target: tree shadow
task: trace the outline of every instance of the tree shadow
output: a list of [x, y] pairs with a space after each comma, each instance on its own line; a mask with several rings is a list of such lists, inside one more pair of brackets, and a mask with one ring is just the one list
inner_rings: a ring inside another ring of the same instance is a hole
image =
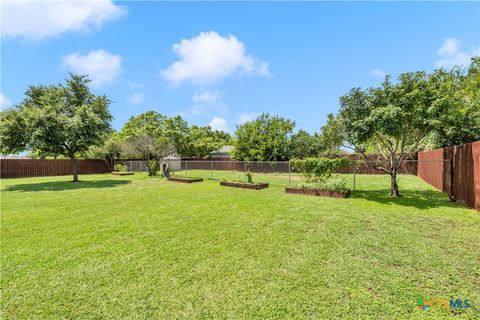
[[449, 201], [448, 194], [433, 190], [416, 190], [404, 188], [400, 190], [402, 197], [393, 197], [389, 196], [389, 190], [385, 189], [365, 190], [357, 190], [352, 193], [351, 198], [361, 198], [383, 204], [391, 204], [410, 207], [414, 207], [418, 209], [438, 208], [442, 207], [449, 208], [468, 208], [467, 206], [459, 202], [453, 202]]
[[72, 190], [92, 188], [110, 188], [128, 184], [132, 181], [128, 180], [94, 180], [92, 181], [81, 181], [77, 182], [65, 181], [58, 181], [35, 183], [14, 185], [3, 188], [1, 192], [16, 191], [27, 192], [50, 191], [57, 191]]

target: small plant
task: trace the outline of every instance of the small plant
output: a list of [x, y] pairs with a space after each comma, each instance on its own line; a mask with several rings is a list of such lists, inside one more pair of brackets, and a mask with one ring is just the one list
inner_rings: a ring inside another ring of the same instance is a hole
[[114, 165], [114, 171], [123, 172], [128, 172], [128, 166], [124, 164], [120, 163], [118, 163]]
[[341, 192], [346, 192], [348, 189], [346, 185], [346, 181], [343, 179], [333, 174], [332, 176], [320, 178], [314, 181], [301, 181], [296, 187], [300, 189], [315, 190], [321, 190]]
[[157, 160], [150, 160], [147, 162], [148, 174], [150, 176], [154, 176], [156, 175], [159, 168], [159, 165]]
[[346, 185], [346, 181], [343, 179], [337, 176], [331, 176], [327, 179], [319, 181], [319, 190], [324, 190], [340, 192], [346, 192], [348, 189]]
[[247, 171], [246, 175], [247, 179], [248, 184], [249, 183], [253, 183], [253, 177], [250, 171]]

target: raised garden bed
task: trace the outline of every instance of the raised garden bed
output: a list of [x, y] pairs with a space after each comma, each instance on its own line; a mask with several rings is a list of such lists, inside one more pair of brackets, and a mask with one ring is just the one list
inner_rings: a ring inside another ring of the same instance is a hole
[[167, 180], [170, 181], [183, 183], [187, 183], [202, 182], [203, 180], [203, 178], [196, 178], [172, 177], [168, 177]]
[[113, 171], [112, 174], [114, 175], [123, 176], [128, 175], [132, 175], [135, 173], [133, 172], [125, 172]]
[[222, 186], [234, 187], [239, 188], [243, 188], [259, 190], [261, 189], [268, 188], [270, 184], [266, 183], [253, 183], [234, 181], [221, 181], [220, 184]]
[[350, 196], [350, 189], [345, 192], [332, 191], [322, 190], [312, 190], [308, 189], [292, 188], [288, 187], [285, 189], [286, 193], [298, 194], [302, 194], [316, 196], [320, 196], [338, 198], [346, 198]]

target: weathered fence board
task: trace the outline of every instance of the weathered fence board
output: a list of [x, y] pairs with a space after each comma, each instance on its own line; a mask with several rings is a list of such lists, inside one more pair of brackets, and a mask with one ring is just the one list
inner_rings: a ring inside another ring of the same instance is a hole
[[[72, 175], [72, 165], [71, 160], [62, 159], [58, 160], [14, 159], [0, 159], [0, 177], [3, 178], [28, 177], [47, 176], [68, 175]], [[78, 160], [78, 164], [79, 174], [90, 174], [111, 172], [112, 167], [110, 161], [99, 159], [89, 159], [87, 160]]]
[[[480, 210], [480, 141], [431, 151], [420, 152], [418, 155], [419, 162], [418, 167], [418, 176], [439, 190], [451, 194], [457, 199], [466, 203], [471, 207]], [[427, 165], [430, 161], [446, 159], [445, 161]]]

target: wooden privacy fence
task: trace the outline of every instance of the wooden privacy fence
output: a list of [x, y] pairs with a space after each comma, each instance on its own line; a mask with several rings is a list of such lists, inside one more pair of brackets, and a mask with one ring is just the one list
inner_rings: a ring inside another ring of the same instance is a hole
[[[25, 159], [0, 159], [0, 177], [3, 178], [28, 177], [65, 175], [72, 175], [72, 165], [71, 160], [61, 159], [63, 160], [47, 160]], [[107, 173], [112, 171], [112, 165], [109, 160], [99, 159], [90, 159], [86, 160], [78, 160], [78, 164], [79, 174], [84, 174]]]
[[[466, 203], [471, 207], [480, 210], [480, 141], [471, 143], [429, 151], [418, 152], [418, 176], [439, 190], [448, 193], [457, 199]], [[437, 161], [442, 159], [447, 161]]]

